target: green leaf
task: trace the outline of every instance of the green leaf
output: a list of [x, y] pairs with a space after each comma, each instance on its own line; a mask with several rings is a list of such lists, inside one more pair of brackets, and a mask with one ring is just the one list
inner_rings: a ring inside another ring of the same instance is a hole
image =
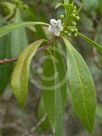
[[78, 31], [78, 35], [82, 38], [92, 46], [97, 49], [101, 54], [102, 52], [102, 47], [94, 41], [89, 38], [83, 34], [79, 32]]
[[63, 127], [64, 113], [66, 104], [67, 90], [67, 83], [66, 85], [67, 80], [65, 66], [63, 53], [60, 47], [59, 48], [59, 44], [56, 45], [55, 43], [55, 46], [53, 48], [52, 53], [54, 57], [53, 60], [55, 61], [56, 59], [57, 63], [56, 61], [55, 64], [55, 69], [58, 74], [58, 78], [56, 78], [55, 83], [55, 114], [56, 116], [55, 121], [56, 119], [55, 126], [55, 136], [62, 136], [63, 132]]
[[69, 4], [69, 0], [64, 0], [64, 4]]
[[[23, 29], [17, 30], [1, 38], [0, 41], [1, 45], [0, 43], [0, 59], [10, 58], [17, 57], [18, 57], [18, 56], [21, 52], [28, 44], [27, 36], [24, 27]], [[13, 63], [11, 64], [7, 64], [0, 66], [0, 82], [1, 80], [0, 84], [1, 82], [0, 87], [0, 92], [2, 93], [4, 91], [10, 80], [12, 71], [13, 69]], [[12, 21], [15, 23], [20, 23], [22, 20], [19, 10], [20, 9], [16, 9], [15, 15]]]
[[0, 37], [1, 37], [15, 30], [19, 29], [30, 26], [31, 25], [42, 25], [49, 26], [49, 24], [41, 22], [23, 22], [21, 23], [16, 23], [10, 24], [1, 28], [0, 29]]
[[80, 119], [86, 129], [90, 132], [92, 132], [93, 128], [94, 120], [95, 116], [96, 104], [96, 96], [95, 89], [91, 74], [88, 68], [81, 55], [74, 49], [69, 41], [65, 38], [62, 39], [64, 40], [67, 50], [67, 59], [68, 75], [70, 88], [72, 100], [72, 103], [73, 109], [78, 118]]
[[58, 87], [61, 89], [62, 102], [63, 106], [63, 112], [64, 112], [66, 104], [67, 94], [67, 88], [68, 90], [67, 86], [67, 82], [66, 84], [67, 80], [66, 71], [65, 64], [65, 60], [64, 60], [66, 55], [62, 48], [61, 48], [59, 43], [56, 43], [58, 44], [54, 46], [53, 49], [54, 51], [55, 49], [55, 54], [54, 55], [56, 59], [57, 63], [56, 61], [56, 69], [58, 73], [59, 85]]
[[14, 70], [12, 76], [11, 83], [13, 90], [13, 92], [20, 105], [23, 106], [27, 98], [28, 92], [28, 85], [29, 69], [30, 63], [32, 59], [32, 58], [35, 54], [40, 45], [45, 41], [43, 40], [38, 40], [27, 47], [20, 56], [17, 62]]
[[102, 0], [98, 0], [98, 3], [99, 11], [102, 17]]
[[55, 82], [55, 136], [62, 136], [63, 132], [63, 125], [64, 117], [63, 108], [63, 104], [61, 94], [62, 89], [61, 91], [60, 87], [59, 90], [56, 86], [56, 84], [59, 84], [59, 79], [56, 79]]
[[82, 1], [80, 7], [77, 12], [78, 15], [79, 13], [83, 7], [85, 3], [85, 0], [80, 0]]
[[35, 26], [36, 32], [36, 36], [41, 39], [43, 38], [46, 39], [46, 35], [42, 27], [43, 26], [37, 26], [39, 25]]
[[61, 3], [57, 3], [56, 7], [54, 8], [56, 9], [64, 5]]
[[[55, 75], [55, 71], [53, 63], [51, 56], [51, 54], [47, 51], [45, 51], [45, 56], [46, 60], [45, 60], [44, 64], [43, 68], [44, 66], [43, 73], [43, 77], [47, 77], [46, 78], [42, 80], [42, 93], [45, 106], [46, 111], [48, 115], [49, 121], [54, 132], [55, 126], [55, 94], [54, 90], [55, 92], [54, 85], [54, 80], [56, 80], [52, 78], [54, 78], [53, 76]], [[51, 77], [51, 80], [46, 80], [47, 78], [50, 79]]]
[[[13, 58], [14, 57], [18, 57], [18, 56], [21, 52], [21, 51], [25, 50], [24, 49], [28, 44], [28, 40], [26, 32], [24, 28], [17, 30], [12, 32], [11, 35], [10, 40], [11, 44], [10, 48], [11, 52], [11, 57]], [[17, 9], [16, 10], [15, 16], [12, 21], [15, 23], [21, 23], [22, 22], [21, 13], [20, 15], [20, 11], [21, 10]]]
[[[46, 58], [45, 63], [44, 61], [44, 65], [43, 76], [44, 78], [42, 82], [43, 87], [42, 92], [44, 102], [47, 114], [48, 114], [49, 121], [54, 133], [55, 133], [55, 136], [62, 136], [63, 130], [63, 119], [65, 106], [66, 100], [66, 77], [64, 64], [62, 56], [60, 53], [58, 48], [57, 45], [55, 45], [55, 49], [51, 49], [50, 52], [48, 51], [45, 52]], [[62, 82], [63, 78], [64, 80], [63, 85]], [[55, 61], [56, 59], [57, 63]]]
[[98, 5], [98, 1], [96, 0], [85, 0], [85, 5], [84, 3], [85, 6], [84, 7], [87, 13], [88, 11], [89, 13], [97, 9]]
[[[2, 20], [5, 21], [11, 17], [13, 16], [15, 8], [15, 5], [9, 2], [5, 1], [4, 1], [0, 3], [0, 5], [2, 5], [4, 9], [6, 9], [7, 10], [8, 8], [8, 13], [7, 16]], [[5, 10], [4, 11], [5, 13]]]
[[73, 2], [75, 1], [73, 0], [64, 0], [64, 4], [74, 3]]
[[[46, 111], [44, 103], [43, 98], [41, 98], [38, 108], [37, 115], [39, 119], [41, 119], [47, 114]], [[50, 127], [48, 117], [46, 117], [46, 119], [44, 121], [37, 130], [37, 132], [42, 133], [43, 133], [48, 130], [49, 130]]]
[[[12, 64], [2, 64], [4, 65], [0, 65], [0, 93], [1, 95], [4, 91], [6, 87], [10, 80], [10, 76], [12, 71]], [[3, 59], [10, 58], [11, 54], [10, 56], [10, 44], [11, 46], [10, 41], [10, 35], [8, 35], [0, 39], [0, 59]]]

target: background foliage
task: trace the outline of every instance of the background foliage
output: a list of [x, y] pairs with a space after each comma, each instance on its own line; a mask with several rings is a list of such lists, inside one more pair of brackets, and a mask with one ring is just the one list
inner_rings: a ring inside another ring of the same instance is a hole
[[[43, 103], [40, 99], [41, 98], [40, 94], [40, 90], [34, 86], [32, 81], [29, 84], [29, 97], [26, 106], [26, 110], [21, 110], [18, 105], [12, 93], [10, 85], [11, 74], [14, 66], [14, 63], [0, 65], [0, 91], [1, 95], [0, 104], [0, 136], [7, 136], [5, 135], [11, 136], [15, 135], [19, 136], [23, 135], [27, 130], [28, 136], [32, 135], [32, 131], [35, 136], [45, 135], [43, 136], [53, 134], [49, 128], [49, 123], [45, 118], [43, 124], [41, 122], [44, 114], [44, 110]], [[60, 0], [4, 0], [0, 0], [0, 26], [7, 25], [7, 24], [25, 21], [41, 21], [49, 23], [50, 18], [58, 18], [63, 12], [62, 8], [56, 11], [54, 7], [55, 7], [58, 2], [63, 2]], [[95, 82], [97, 93], [97, 109], [95, 123], [95, 130], [93, 135], [97, 136], [101, 136], [102, 130], [102, 72], [102, 62], [101, 55], [93, 48], [87, 45], [84, 41], [79, 38], [78, 39], [74, 38], [69, 39], [74, 43], [75, 47], [81, 54], [84, 58], [90, 68]], [[0, 59], [14, 58], [18, 56], [28, 44], [41, 38], [49, 38], [46, 34], [47, 30], [43, 27], [36, 26], [34, 27], [28, 27], [27, 29], [23, 29], [17, 30], [0, 39]], [[87, 0], [80, 14], [81, 19], [78, 25], [79, 30], [85, 34], [89, 37], [101, 44], [102, 44], [102, 5], [102, 0]], [[80, 123], [72, 114], [72, 110], [69, 102], [66, 108], [65, 119], [65, 136], [79, 136], [83, 135], [88, 136], [87, 132], [81, 127]], [[39, 58], [44, 54], [42, 53], [36, 57], [36, 61], [32, 62], [31, 67], [31, 77], [33, 81], [33, 75], [36, 75], [36, 79], [39, 79], [37, 73], [33, 69], [39, 70]], [[76, 6], [79, 7], [82, 1], [79, 0], [75, 0]], [[39, 121], [41, 123], [40, 127], [38, 127], [35, 132], [34, 128]], [[39, 108], [39, 104], [40, 106], [42, 108]]]

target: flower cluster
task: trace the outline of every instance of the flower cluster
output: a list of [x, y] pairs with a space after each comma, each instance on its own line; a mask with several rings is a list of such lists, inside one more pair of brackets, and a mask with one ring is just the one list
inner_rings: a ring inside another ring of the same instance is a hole
[[[49, 31], [50, 32], [54, 35], [56, 36], [65, 35], [71, 36], [72, 35], [76, 37], [77, 37], [78, 30], [77, 27], [77, 21], [81, 18], [78, 16], [78, 12], [79, 12], [76, 8], [76, 6], [70, 4], [67, 4], [63, 5], [66, 11], [65, 13], [67, 14], [63, 15], [60, 16], [61, 20], [57, 20], [53, 19], [50, 19], [50, 25], [48, 29]], [[61, 22], [61, 21], [63, 22], [63, 26]]]

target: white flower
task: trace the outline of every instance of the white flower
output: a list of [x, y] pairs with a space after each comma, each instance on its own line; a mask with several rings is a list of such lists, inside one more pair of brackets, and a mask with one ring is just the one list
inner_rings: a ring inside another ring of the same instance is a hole
[[52, 32], [55, 36], [60, 36], [60, 32], [63, 31], [63, 26], [62, 28], [61, 20], [50, 19], [50, 24], [51, 24], [48, 29], [50, 31], [48, 32]]

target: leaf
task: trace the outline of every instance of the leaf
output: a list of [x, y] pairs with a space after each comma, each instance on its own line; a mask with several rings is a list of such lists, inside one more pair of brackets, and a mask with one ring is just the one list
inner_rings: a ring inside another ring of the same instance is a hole
[[62, 136], [63, 132], [63, 126], [64, 114], [66, 103], [66, 99], [67, 95], [66, 90], [67, 92], [67, 83], [66, 85], [67, 80], [65, 66], [63, 53], [59, 46], [59, 44], [56, 45], [55, 43], [55, 46], [53, 48], [52, 53], [54, 57], [53, 58], [54, 62], [56, 60], [57, 62], [55, 64], [55, 69], [58, 74], [58, 78], [56, 78], [55, 83], [55, 114], [56, 116], [55, 121], [56, 119], [55, 126], [55, 136]]
[[97, 9], [98, 5], [98, 1], [96, 0], [92, 0], [88, 1], [90, 0], [85, 0], [85, 5], [84, 3], [85, 6], [84, 7], [87, 13], [88, 11], [89, 13]]
[[[24, 27], [23, 29], [17, 30], [13, 32], [12, 33], [5, 36], [0, 39], [1, 42], [2, 40], [2, 43], [0, 45], [0, 52], [1, 50], [0, 59], [2, 59], [9, 58], [18, 57], [18, 56], [21, 52], [28, 44], [27, 36]], [[7, 64], [0, 66], [0, 82], [1, 80], [0, 84], [1, 82], [0, 87], [0, 92], [2, 93], [4, 91], [10, 80], [12, 71], [13, 69], [13, 63], [11, 64]], [[22, 20], [19, 10], [20, 9], [16, 9], [15, 15], [12, 21], [15, 23], [20, 23]]]
[[49, 26], [49, 24], [41, 22], [23, 22], [21, 23], [16, 23], [10, 24], [1, 28], [0, 29], [0, 37], [1, 37], [15, 30], [19, 29], [30, 26], [31, 25], [42, 25]]
[[54, 8], [56, 9], [64, 5], [61, 3], [57, 3], [56, 7]]
[[[12, 71], [12, 65], [10, 64], [2, 64], [4, 65], [0, 65], [0, 93], [1, 95], [4, 91], [6, 87], [10, 80], [10, 76]], [[10, 45], [10, 41], [9, 38], [10, 40], [10, 35], [8, 35], [0, 39], [0, 59], [10, 58], [10, 47], [9, 49]]]
[[[11, 52], [11, 57], [13, 58], [14, 57], [18, 57], [18, 56], [21, 52], [21, 51], [25, 50], [24, 49], [28, 44], [28, 40], [25, 29], [23, 28], [19, 30], [17, 30], [12, 32], [11, 35], [10, 40], [11, 44], [10, 48]], [[21, 13], [20, 15], [20, 10], [18, 9], [16, 9], [16, 13], [15, 16], [12, 21], [15, 23], [21, 23], [22, 22]]]
[[[57, 50], [53, 49], [49, 51], [51, 52], [50, 54], [47, 50], [45, 53], [46, 57], [46, 59], [44, 63], [43, 77], [45, 77], [42, 81], [43, 88], [42, 89], [42, 93], [45, 106], [47, 114], [48, 114], [49, 121], [54, 133], [55, 133], [55, 136], [62, 136], [63, 130], [63, 119], [66, 100], [66, 79], [65, 69], [62, 57], [59, 51], [57, 45], [54, 46], [57, 48]], [[63, 77], [65, 82], [60, 86], [61, 83], [63, 79]], [[55, 63], [55, 61], [57, 58], [57, 63]]]
[[92, 132], [93, 128], [94, 120], [95, 116], [96, 104], [96, 96], [95, 89], [91, 74], [86, 64], [80, 54], [74, 49], [69, 41], [65, 38], [62, 39], [64, 40], [67, 50], [67, 59], [68, 75], [70, 88], [72, 100], [72, 103], [73, 109], [78, 118], [80, 119], [86, 129], [90, 132]]
[[[15, 8], [15, 5], [9, 2], [5, 1], [4, 1], [0, 3], [1, 7], [2, 5], [4, 9], [8, 9], [8, 15], [2, 20], [5, 21], [11, 17], [13, 16]], [[5, 10], [4, 11], [5, 13]]]
[[85, 4], [85, 0], [81, 0], [81, 4], [77, 12], [78, 15], [79, 13]]
[[71, 0], [64, 0], [64, 4], [69, 4], [69, 1]]
[[[44, 63], [43, 70], [43, 77], [47, 77], [46, 78], [42, 80], [42, 93], [45, 106], [47, 114], [48, 114], [49, 121], [51, 126], [54, 132], [55, 126], [55, 94], [54, 90], [55, 92], [54, 85], [54, 81], [53, 77], [54, 78], [53, 76], [55, 75], [55, 72], [53, 62], [51, 56], [51, 55], [47, 50], [45, 53], [45, 59], [46, 59]], [[50, 79], [51, 77], [51, 80], [47, 80], [45, 79]]]
[[28, 82], [29, 70], [29, 66], [32, 58], [35, 54], [40, 45], [45, 41], [43, 40], [38, 40], [27, 47], [20, 56], [17, 62], [14, 70], [12, 76], [11, 83], [13, 90], [13, 92], [20, 105], [23, 106], [27, 98], [28, 92]]
[[[41, 119], [47, 114], [46, 111], [44, 103], [42, 96], [38, 107], [37, 115], [38, 117], [39, 118]], [[46, 117], [46, 118], [37, 130], [37, 132], [42, 133], [43, 133], [48, 130], [49, 130], [50, 127], [48, 117]]]
[[98, 3], [99, 11], [102, 17], [102, 0], [98, 0]]
[[73, 3], [74, 0], [64, 0], [64, 4], [66, 4]]
[[92, 46], [97, 49], [101, 54], [102, 52], [102, 47], [94, 41], [89, 38], [83, 34], [79, 32], [78, 31], [78, 35], [82, 38]]
[[67, 96], [67, 88], [68, 90], [67, 86], [67, 82], [66, 84], [67, 80], [66, 71], [65, 64], [65, 60], [64, 59], [66, 58], [64, 58], [66, 55], [63, 50], [60, 46], [58, 42], [57, 45], [54, 46], [53, 50], [55, 50], [55, 55], [54, 53], [57, 62], [56, 63], [56, 69], [58, 73], [59, 85], [58, 87], [61, 89], [62, 102], [63, 106], [63, 112], [64, 112], [66, 104]]
[[46, 39], [46, 35], [42, 27], [41, 26], [37, 26], [35, 27], [36, 31], [36, 34], [37, 38], [41, 38], [42, 40], [42, 38]]
[[[64, 115], [63, 110], [63, 105], [61, 95], [61, 89], [59, 88], [58, 90], [55, 86], [56, 91], [55, 89], [55, 136], [62, 136], [63, 132], [63, 126], [64, 116], [63, 113]], [[59, 80], [57, 79], [56, 78], [55, 85], [56, 87], [56, 84], [59, 84]]]

